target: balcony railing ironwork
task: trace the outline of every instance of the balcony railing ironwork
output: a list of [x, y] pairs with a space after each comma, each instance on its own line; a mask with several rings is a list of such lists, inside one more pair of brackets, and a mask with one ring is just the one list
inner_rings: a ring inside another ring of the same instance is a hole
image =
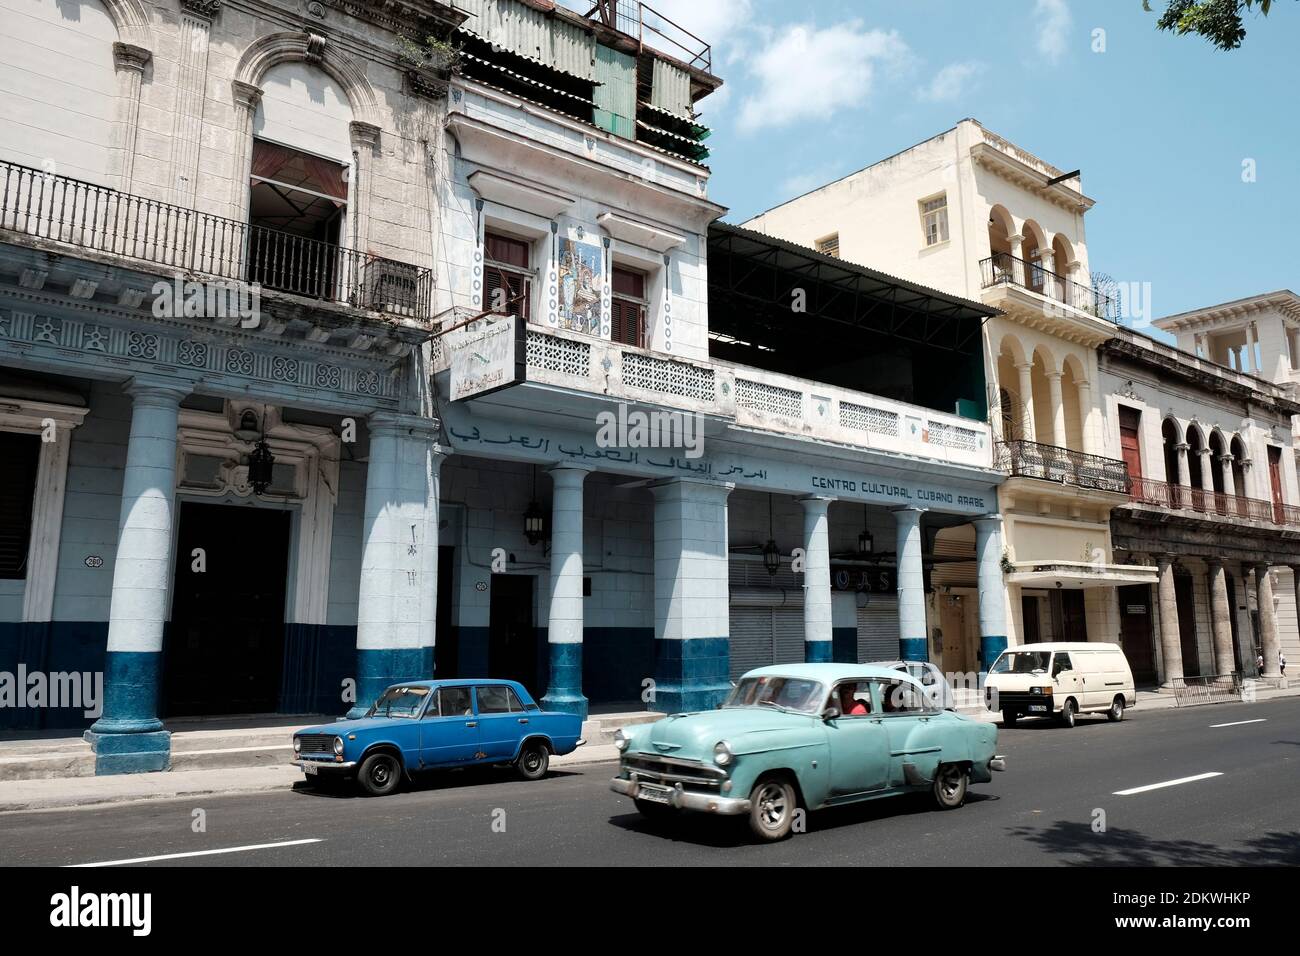
[[1130, 498], [1137, 503], [1157, 507], [1267, 523], [1300, 526], [1300, 506], [1204, 490], [1174, 483], [1139, 477], [1132, 479]]
[[1117, 300], [1088, 285], [1077, 282], [1045, 269], [1037, 263], [1025, 261], [1005, 253], [998, 253], [980, 261], [982, 289], [1000, 285], [1014, 285], [1066, 304], [1075, 309], [1112, 322], [1119, 322], [1119, 304]]
[[313, 239], [213, 215], [0, 160], [0, 229], [151, 263], [184, 272], [255, 283], [268, 289], [419, 319], [432, 318], [432, 270]]
[[995, 467], [1013, 477], [1029, 477], [1081, 488], [1127, 494], [1130, 484], [1126, 462], [1121, 460], [1111, 459], [1056, 446], [1023, 440], [1001, 441], [996, 446]]
[[638, 0], [597, 0], [587, 16], [597, 15], [607, 25], [637, 39], [640, 44], [681, 60], [689, 66], [708, 73], [712, 73], [711, 46], [703, 40], [647, 4]]

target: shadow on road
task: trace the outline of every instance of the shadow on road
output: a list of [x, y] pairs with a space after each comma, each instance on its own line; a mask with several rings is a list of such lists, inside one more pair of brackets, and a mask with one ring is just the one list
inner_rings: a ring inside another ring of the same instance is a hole
[[1068, 858], [1058, 862], [1104, 867], [1113, 866], [1271, 866], [1300, 864], [1300, 831], [1264, 833], [1234, 846], [1218, 846], [1190, 840], [1168, 840], [1153, 838], [1139, 832], [1111, 827], [1105, 833], [1094, 833], [1087, 822], [1058, 821], [1048, 828], [1017, 827], [1008, 829], [1010, 834], [1024, 839], [1051, 854]]
[[[576, 771], [550, 770], [542, 781], [529, 781], [517, 776], [512, 769], [486, 766], [417, 773], [395, 792], [384, 799], [390, 800], [406, 793], [449, 791], [486, 784], [523, 785], [579, 775]], [[310, 783], [300, 781], [293, 783], [292, 792], [305, 796], [329, 799], [368, 799], [354, 780], [322, 778]]]

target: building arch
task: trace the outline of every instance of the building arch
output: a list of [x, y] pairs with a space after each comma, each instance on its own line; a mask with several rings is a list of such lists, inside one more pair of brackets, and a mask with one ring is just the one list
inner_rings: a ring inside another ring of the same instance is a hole
[[259, 93], [265, 76], [273, 67], [287, 62], [302, 61], [316, 65], [340, 85], [348, 99], [356, 120], [378, 129], [380, 118], [377, 96], [362, 68], [352, 58], [337, 50], [323, 38], [309, 33], [282, 32], [263, 37], [250, 44], [241, 56], [232, 81], [236, 92], [236, 101], [249, 96], [250, 90]]
[[1225, 476], [1225, 469], [1230, 468], [1229, 462], [1225, 460], [1227, 444], [1222, 432], [1217, 426], [1211, 429], [1208, 439], [1210, 454], [1209, 458], [1213, 490], [1218, 494], [1226, 494], [1229, 476]]
[[1182, 433], [1179, 423], [1171, 416], [1166, 416], [1161, 423], [1162, 449], [1167, 484], [1172, 487], [1171, 503], [1178, 507], [1179, 493], [1176, 489], [1182, 484], [1182, 479], [1180, 463], [1182, 439]]

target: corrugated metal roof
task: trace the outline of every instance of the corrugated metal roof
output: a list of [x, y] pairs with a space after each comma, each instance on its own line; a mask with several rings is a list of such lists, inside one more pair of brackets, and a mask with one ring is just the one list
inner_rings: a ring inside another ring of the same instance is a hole
[[487, 59], [462, 51], [461, 55], [466, 59], [479, 63], [529, 85], [546, 91], [552, 94], [566, 97], [589, 106], [593, 104], [591, 100], [573, 93], [553, 87]]
[[500, 47], [544, 65], [590, 81], [595, 79], [596, 42], [594, 35], [573, 24], [568, 23], [552, 15], [513, 0], [455, 0], [456, 5], [473, 16], [460, 28]]
[[685, 70], [656, 56], [653, 62], [651, 104], [675, 116], [689, 121], [693, 118], [692, 107], [690, 74]]

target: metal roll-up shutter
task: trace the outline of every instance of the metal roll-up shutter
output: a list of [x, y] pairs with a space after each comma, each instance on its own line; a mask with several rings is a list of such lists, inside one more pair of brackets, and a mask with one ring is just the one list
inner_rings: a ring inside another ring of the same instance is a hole
[[858, 662], [885, 661], [899, 659], [899, 637], [898, 605], [896, 594], [886, 594], [872, 593], [868, 605], [857, 609], [857, 634]]
[[801, 663], [805, 660], [804, 641], [804, 624], [802, 608], [773, 608], [774, 655], [771, 663], [778, 664]]
[[773, 650], [772, 631], [772, 608], [732, 605], [729, 614], [730, 640], [729, 656], [730, 676], [734, 681], [749, 670], [772, 663]]

